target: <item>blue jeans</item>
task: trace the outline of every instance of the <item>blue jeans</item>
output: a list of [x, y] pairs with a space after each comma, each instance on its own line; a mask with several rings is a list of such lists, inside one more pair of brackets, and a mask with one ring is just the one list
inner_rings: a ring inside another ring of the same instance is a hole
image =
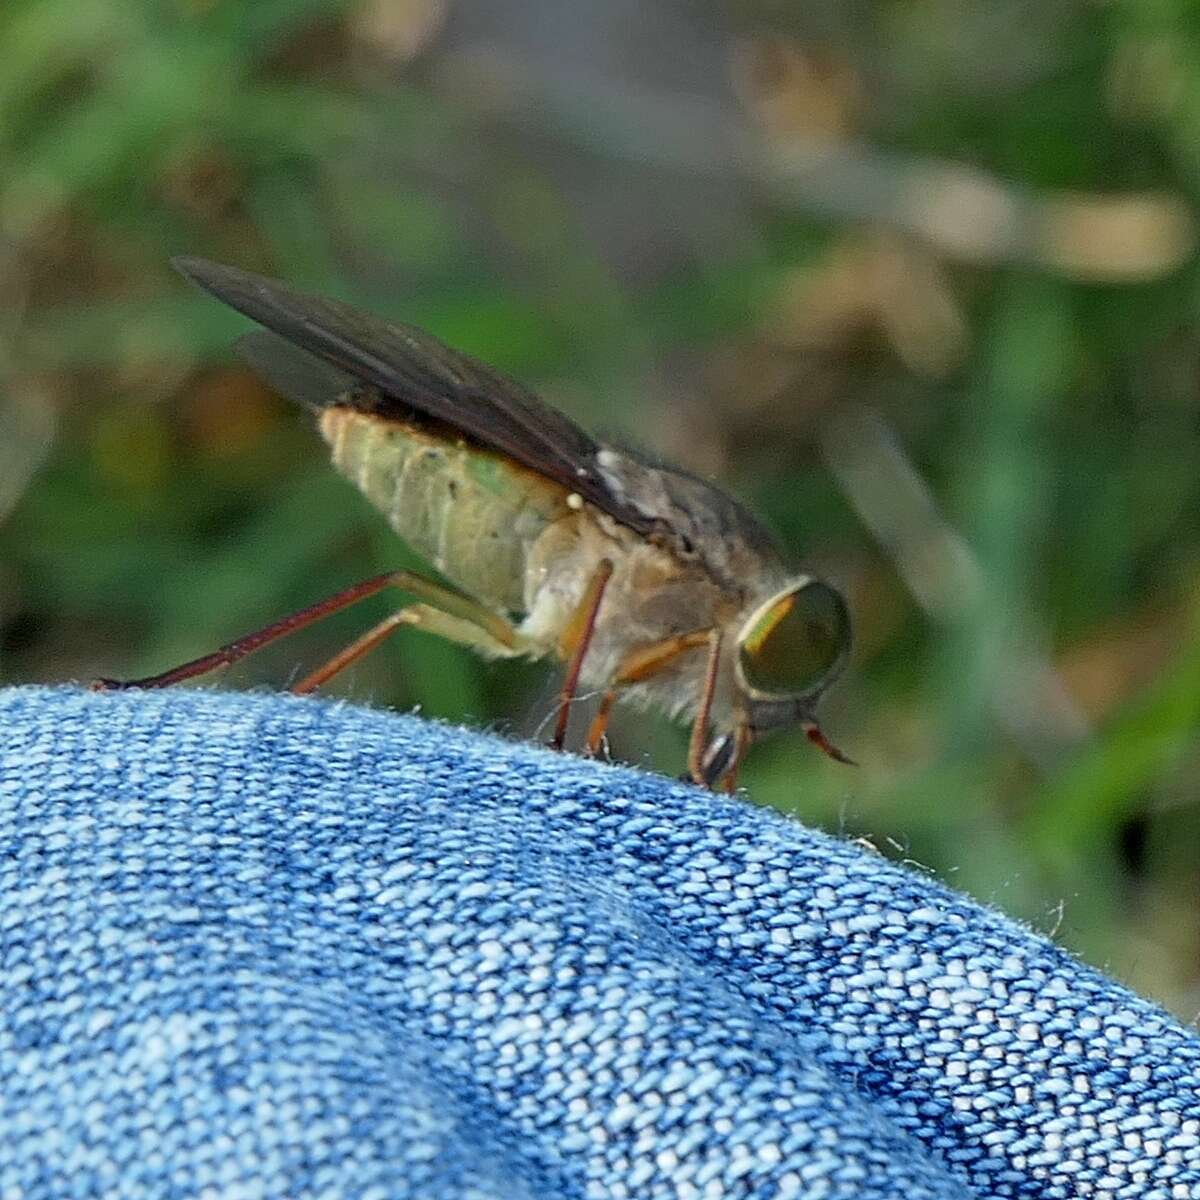
[[659, 778], [416, 720], [319, 700], [195, 691], [93, 695], [68, 688], [0, 692], [0, 1197], [506, 1198], [1092, 1197], [1200, 1197], [1200, 1042], [1165, 1014], [1004, 917], [871, 853], [741, 802]]

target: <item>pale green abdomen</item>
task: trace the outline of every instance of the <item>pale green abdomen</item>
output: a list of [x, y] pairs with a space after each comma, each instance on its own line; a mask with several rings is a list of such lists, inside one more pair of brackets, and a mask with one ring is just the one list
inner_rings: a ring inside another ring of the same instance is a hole
[[322, 413], [321, 432], [332, 448], [334, 465], [382, 511], [398, 534], [453, 584], [489, 606], [512, 613], [523, 612], [526, 570], [530, 548], [547, 526], [569, 512], [565, 489], [502, 456], [392, 420], [388, 420], [336, 406]]

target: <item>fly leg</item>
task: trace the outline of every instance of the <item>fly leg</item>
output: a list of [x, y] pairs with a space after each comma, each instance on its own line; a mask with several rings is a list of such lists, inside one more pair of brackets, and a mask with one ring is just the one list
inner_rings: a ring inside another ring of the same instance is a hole
[[264, 646], [389, 587], [395, 587], [432, 603], [448, 615], [477, 626], [503, 646], [511, 648], [516, 645], [516, 634], [509, 622], [464, 594], [409, 571], [394, 571], [374, 576], [240, 638], [211, 653], [155, 675], [132, 681], [98, 679], [90, 685], [93, 691], [166, 687], [202, 675], [219, 667], [236, 663]]
[[690, 738], [688, 760], [689, 774], [695, 782], [706, 783], [702, 768], [703, 752], [717, 679], [722, 638], [720, 629], [712, 628], [678, 635], [635, 649], [623, 660], [613, 678], [589, 730], [584, 752], [592, 756], [598, 752], [614, 705], [621, 688], [644, 680], [664, 669], [685, 652], [706, 646], [709, 650], [704, 687]]
[[701, 700], [691, 729], [687, 762], [689, 775], [694, 783], [707, 784], [704, 768], [704, 753], [708, 738], [709, 723], [716, 689], [722, 639], [721, 630], [714, 628], [709, 635], [709, 651]]
[[592, 755], [598, 752], [620, 689], [650, 677], [666, 667], [684, 652], [708, 644], [717, 630], [699, 630], [674, 636], [637, 648], [628, 654], [619, 666], [606, 692], [590, 727], [585, 745], [585, 753]]
[[596, 621], [605, 590], [613, 572], [613, 562], [606, 558], [601, 560], [584, 593], [578, 606], [559, 643], [560, 652], [569, 657], [567, 669], [560, 692], [558, 712], [554, 734], [550, 743], [552, 749], [561, 750], [565, 742], [570, 710], [578, 685], [584, 659], [595, 631]]
[[519, 652], [516, 643], [516, 632], [510, 628], [511, 640], [505, 644], [477, 623], [425, 604], [418, 603], [398, 610], [377, 624], [289, 689], [295, 694], [307, 694], [313, 692], [379, 645], [397, 629], [403, 626], [414, 627], [475, 650], [489, 657], [510, 657]]

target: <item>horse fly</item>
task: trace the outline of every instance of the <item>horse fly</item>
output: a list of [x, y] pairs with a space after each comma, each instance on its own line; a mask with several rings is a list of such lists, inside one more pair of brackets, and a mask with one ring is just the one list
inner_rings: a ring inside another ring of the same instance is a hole
[[412, 599], [293, 687], [310, 693], [404, 625], [426, 630], [492, 658], [554, 657], [566, 664], [552, 745], [563, 746], [572, 699], [581, 687], [603, 695], [584, 742], [588, 754], [599, 750], [614, 702], [626, 699], [692, 722], [687, 773], [700, 785], [732, 789], [749, 744], [771, 730], [797, 725], [832, 758], [849, 762], [824, 736], [814, 711], [819, 697], [845, 666], [851, 643], [848, 608], [838, 590], [811, 575], [789, 571], [773, 541], [750, 514], [710, 483], [600, 443], [521, 385], [418, 329], [379, 319], [336, 301], [303, 294], [277, 281], [193, 257], [173, 262], [186, 278], [263, 326], [238, 342], [239, 353], [274, 389], [314, 410], [336, 467], [385, 515], [397, 533], [437, 570], [443, 582], [404, 570], [378, 575], [179, 667], [137, 681], [98, 680], [95, 689], [164, 687], [238, 660], [269, 642], [390, 586]]

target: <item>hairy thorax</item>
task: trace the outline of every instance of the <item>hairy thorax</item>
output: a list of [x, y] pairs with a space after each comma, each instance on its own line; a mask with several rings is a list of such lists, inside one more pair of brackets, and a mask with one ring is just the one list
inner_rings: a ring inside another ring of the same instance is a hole
[[[525, 617], [519, 628], [534, 654], [567, 658], [572, 647], [564, 641], [590, 582], [606, 557], [613, 565], [584, 662], [581, 680], [584, 691], [603, 688], [616, 677], [630, 652], [684, 634], [733, 625], [743, 605], [715, 583], [699, 563], [685, 562], [608, 518], [586, 504], [548, 527], [531, 549], [526, 572]], [[699, 647], [689, 650], [642, 683], [632, 685], [623, 693], [630, 699], [655, 705], [674, 715], [691, 715], [701, 692], [706, 665], [706, 649]], [[727, 636], [717, 695], [718, 709], [727, 704], [731, 681], [732, 636]]]

